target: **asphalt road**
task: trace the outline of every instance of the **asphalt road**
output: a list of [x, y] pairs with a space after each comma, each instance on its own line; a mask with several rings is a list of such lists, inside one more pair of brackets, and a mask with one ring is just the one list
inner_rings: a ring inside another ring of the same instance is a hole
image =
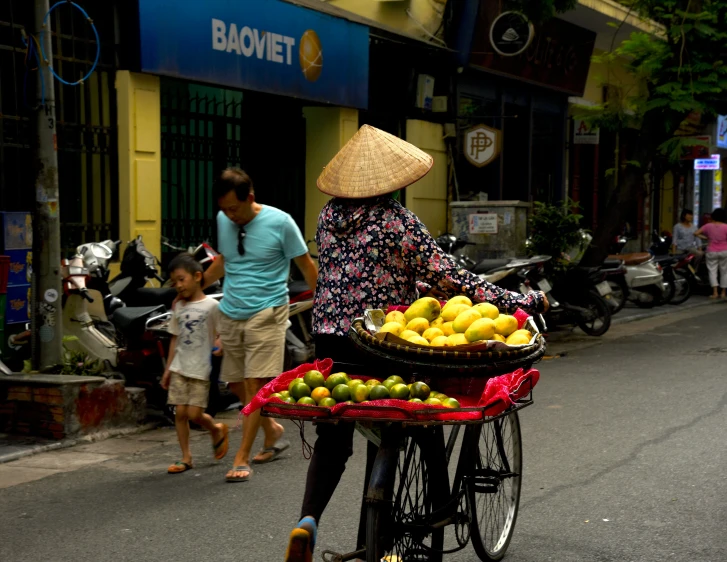
[[[568, 354], [539, 364], [542, 376], [535, 395], [535, 405], [521, 412], [524, 461], [523, 495], [515, 535], [505, 560], [511, 562], [568, 561], [719, 561], [727, 559], [727, 458], [726, 305], [704, 307], [616, 327], [603, 339], [559, 344]], [[282, 560], [288, 532], [297, 519], [307, 467], [294, 426], [287, 425], [294, 447], [279, 461], [258, 468], [249, 484], [226, 484], [222, 479], [231, 459], [219, 464], [212, 462], [207, 436], [197, 434], [194, 445], [197, 467], [188, 473], [169, 477], [165, 467], [179, 457], [171, 429], [34, 456], [0, 466], [0, 544], [0, 561], [156, 561], [195, 562], [211, 560], [257, 562]], [[362, 481], [364, 444], [359, 438], [355, 454], [320, 527], [319, 546], [340, 551], [353, 546]], [[471, 547], [446, 559], [461, 562], [478, 560]]]

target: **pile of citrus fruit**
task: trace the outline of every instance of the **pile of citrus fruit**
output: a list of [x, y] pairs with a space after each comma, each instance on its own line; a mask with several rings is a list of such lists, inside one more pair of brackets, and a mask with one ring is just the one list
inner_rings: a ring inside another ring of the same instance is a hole
[[467, 296], [456, 296], [449, 300], [443, 308], [435, 298], [426, 297], [416, 300], [405, 312], [393, 311], [386, 315], [386, 322], [379, 332], [390, 333], [413, 344], [437, 347], [452, 347], [495, 340], [511, 345], [529, 344], [533, 334], [527, 330], [518, 328], [518, 320], [513, 316], [500, 313], [497, 307], [488, 303], [474, 304]]
[[366, 403], [373, 400], [394, 399], [429, 405], [439, 405], [449, 408], [460, 408], [459, 402], [455, 399], [431, 390], [428, 385], [422, 382], [416, 382], [406, 385], [400, 376], [391, 376], [382, 382], [373, 378], [366, 381], [352, 378], [342, 372], [330, 374], [326, 379], [323, 374], [316, 370], [310, 370], [304, 376], [291, 380], [287, 390], [272, 394], [269, 398], [277, 398], [286, 403], [326, 407], [332, 407], [339, 403], [354, 404]]

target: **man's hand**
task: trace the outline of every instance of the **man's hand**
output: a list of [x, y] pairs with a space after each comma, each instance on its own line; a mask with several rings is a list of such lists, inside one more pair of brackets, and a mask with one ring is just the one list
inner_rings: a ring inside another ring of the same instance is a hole
[[223, 355], [223, 347], [221, 341], [219, 337], [218, 336], [215, 340], [214, 347], [212, 351], [212, 354], [219, 357]]
[[161, 381], [160, 386], [165, 390], [169, 390], [171, 372], [167, 370], [164, 374]]

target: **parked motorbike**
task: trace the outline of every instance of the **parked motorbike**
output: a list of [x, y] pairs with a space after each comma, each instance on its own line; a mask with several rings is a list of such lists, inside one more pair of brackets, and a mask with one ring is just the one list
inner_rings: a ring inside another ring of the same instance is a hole
[[606, 281], [611, 289], [611, 293], [605, 297], [611, 309], [612, 314], [618, 313], [625, 305], [629, 297], [629, 288], [626, 279], [627, 269], [622, 259], [610, 258], [606, 258], [601, 267], [603, 273]]
[[447, 233], [438, 236], [435, 241], [446, 254], [461, 267], [470, 271], [474, 271], [476, 266], [476, 262], [461, 252], [467, 245], [474, 245], [474, 243]]
[[692, 293], [705, 294], [711, 294], [712, 290], [706, 266], [706, 262], [703, 258], [697, 269], [693, 266], [696, 258], [696, 254], [691, 252], [689, 253], [675, 256], [677, 261], [673, 268], [676, 277], [686, 279], [689, 284]]
[[[656, 305], [663, 304], [673, 297], [672, 291], [676, 288], [673, 283], [665, 282], [661, 268], [655, 261], [652, 255], [646, 251], [641, 253], [613, 254], [608, 256], [609, 260], [621, 260], [626, 267], [625, 280], [625, 289], [627, 293], [627, 298], [642, 308], [650, 308]], [[613, 290], [624, 291], [624, 284], [612, 277], [608, 281]], [[626, 245], [626, 237], [619, 237], [616, 246], [622, 248]]]

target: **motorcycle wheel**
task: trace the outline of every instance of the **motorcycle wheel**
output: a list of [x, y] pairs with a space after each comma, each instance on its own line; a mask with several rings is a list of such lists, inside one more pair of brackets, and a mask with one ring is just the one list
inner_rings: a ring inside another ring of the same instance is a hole
[[611, 313], [615, 314], [622, 310], [628, 300], [629, 294], [628, 285], [623, 277], [620, 277], [614, 280], [610, 279], [607, 281], [612, 291], [610, 295], [611, 298], [607, 301], [611, 309]]
[[[662, 292], [655, 286], [651, 285], [640, 288], [634, 294], [634, 301], [637, 306], [644, 309], [650, 309], [657, 305], [661, 304]], [[649, 296], [649, 300], [641, 300], [638, 293], [644, 293]]]
[[593, 293], [588, 293], [579, 305], [588, 309], [591, 317], [587, 318], [580, 317], [577, 323], [578, 327], [586, 334], [592, 336], [602, 336], [609, 330], [611, 323], [611, 310], [607, 302], [600, 295]]
[[676, 270], [675, 273], [675, 292], [670, 302], [673, 305], [678, 305], [683, 303], [690, 298], [692, 290], [690, 280], [686, 273]]

